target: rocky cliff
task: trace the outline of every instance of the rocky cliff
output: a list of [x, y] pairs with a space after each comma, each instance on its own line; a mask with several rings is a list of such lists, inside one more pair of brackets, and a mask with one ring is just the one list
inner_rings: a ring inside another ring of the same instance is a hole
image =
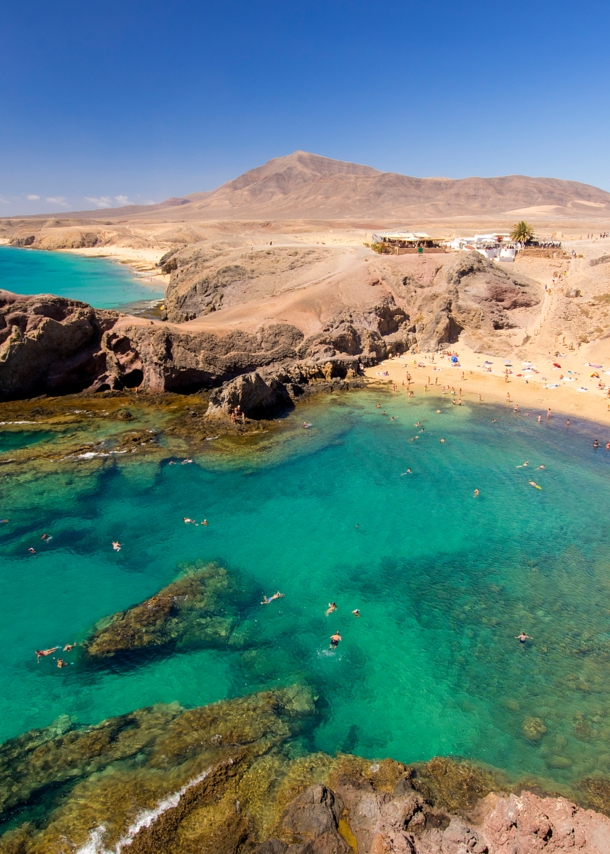
[[455, 343], [461, 334], [471, 343], [492, 349], [502, 347], [502, 334], [509, 334], [539, 302], [537, 284], [495, 266], [477, 254], [383, 257], [341, 255], [332, 262], [341, 268], [322, 276], [332, 259], [325, 251], [283, 249], [254, 252], [240, 263], [229, 253], [193, 247], [172, 254], [163, 264], [173, 264], [167, 300], [170, 322], [152, 321], [95, 309], [77, 301], [42, 295], [29, 298], [0, 291], [0, 399], [7, 400], [45, 394], [136, 388], [144, 391], [189, 393], [234, 383], [214, 397], [211, 412], [227, 411], [238, 405], [251, 417], [273, 414], [288, 407], [312, 383], [356, 378], [361, 364], [371, 365], [395, 353]]

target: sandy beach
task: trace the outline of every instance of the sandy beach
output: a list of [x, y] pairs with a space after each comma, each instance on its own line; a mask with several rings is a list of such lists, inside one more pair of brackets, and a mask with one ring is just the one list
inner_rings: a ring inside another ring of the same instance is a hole
[[[397, 387], [397, 393], [406, 393], [405, 376], [408, 370], [412, 378], [411, 389], [417, 398], [423, 395], [442, 396], [442, 386], [450, 387], [447, 397], [453, 400], [461, 399], [466, 403], [481, 402], [500, 403], [513, 410], [516, 405], [520, 414], [534, 419], [541, 415], [544, 420], [550, 407], [553, 418], [562, 417], [569, 418], [574, 426], [582, 419], [610, 427], [610, 400], [607, 395], [610, 384], [610, 360], [599, 361], [584, 348], [555, 357], [549, 356], [531, 360], [532, 371], [524, 362], [475, 352], [463, 345], [458, 344], [450, 351], [458, 355], [458, 365], [453, 367], [449, 357], [428, 353], [395, 357], [364, 371], [371, 382]], [[606, 437], [598, 436], [600, 443], [610, 440], [610, 434]], [[600, 368], [591, 367], [589, 363], [604, 366]], [[504, 375], [507, 367], [509, 371], [507, 382]], [[604, 389], [597, 388], [599, 382], [605, 385]], [[592, 377], [592, 373], [598, 373], [600, 378]]]
[[151, 284], [167, 286], [170, 276], [161, 273], [156, 265], [166, 250], [161, 248], [133, 248], [124, 246], [108, 245], [106, 246], [72, 249], [59, 249], [58, 251], [89, 257], [104, 258], [129, 266], [136, 277], [144, 282], [150, 282]]

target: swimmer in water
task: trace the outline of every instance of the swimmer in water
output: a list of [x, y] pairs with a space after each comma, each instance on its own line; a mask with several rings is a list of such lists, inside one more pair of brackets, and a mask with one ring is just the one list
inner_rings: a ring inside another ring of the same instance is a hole
[[208, 522], [207, 519], [204, 519], [201, 524], [204, 526], [208, 526]]
[[533, 481], [528, 481], [529, 485], [540, 490], [543, 488], [537, 484]]
[[7, 524], [9, 520], [7, 519], [2, 519], [1, 521], [0, 519], [0, 524]]
[[63, 651], [70, 651], [74, 649], [77, 645], [77, 642], [75, 642], [71, 644], [67, 644], [63, 647]]
[[44, 650], [34, 650], [39, 662], [40, 658], [48, 656], [57, 651], [61, 647], [58, 646]]
[[326, 613], [327, 616], [337, 610], [337, 606], [335, 602], [330, 602], [327, 609], [325, 613]]
[[597, 438], [596, 438], [593, 443], [593, 447], [596, 451], [597, 450], [599, 446], [599, 442]]
[[35, 555], [36, 554], [36, 550], [32, 547], [29, 547], [28, 550], [28, 552]]
[[355, 609], [351, 611], [353, 615], [358, 618], [361, 616], [359, 609]]
[[376, 406], [376, 408], [381, 408], [379, 403], [377, 403]]
[[273, 601], [277, 599], [283, 598], [284, 596], [285, 595], [278, 591], [270, 597], [269, 598], [264, 595], [263, 599], [264, 600], [260, 603], [264, 605], [269, 604]]
[[405, 476], [412, 473], [412, 471], [409, 467], [405, 472], [401, 473], [401, 476]]
[[68, 666], [68, 662], [64, 661], [62, 658], [58, 658], [57, 661], [57, 667], [61, 669], [62, 668]]
[[480, 489], [475, 489], [474, 492], [474, 497], [478, 497], [480, 493], [479, 490]]
[[191, 459], [186, 459], [182, 461], [181, 465], [190, 464], [194, 461]]
[[121, 550], [121, 546], [120, 542], [116, 541], [113, 541], [112, 544], [113, 549], [117, 552], [118, 552]]
[[522, 631], [519, 636], [515, 636], [515, 639], [518, 639], [523, 645], [528, 639], [532, 639], [531, 637], [526, 635], [526, 633]]
[[545, 469], [545, 465], [541, 465], [535, 470], [543, 470]]
[[606, 451], [606, 452], [610, 451], [610, 442], [608, 442], [605, 447]]
[[197, 524], [195, 521], [190, 518], [186, 517], [183, 517], [183, 519], [184, 523], [191, 524]]
[[330, 638], [330, 648], [336, 648], [341, 640], [343, 639], [337, 630]]
[[442, 438], [440, 441], [440, 443], [445, 443], [446, 439], [445, 441], [445, 438]]

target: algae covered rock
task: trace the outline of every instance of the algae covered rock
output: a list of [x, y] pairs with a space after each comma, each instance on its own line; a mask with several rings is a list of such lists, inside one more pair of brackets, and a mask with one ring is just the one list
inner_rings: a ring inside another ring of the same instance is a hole
[[0, 839], [0, 852], [25, 853], [80, 850], [91, 843], [91, 850], [115, 850], [119, 840], [127, 840], [132, 852], [236, 851], [239, 840], [244, 840], [252, 829], [254, 819], [248, 815], [250, 800], [255, 811], [262, 808], [259, 795], [274, 787], [285, 774], [290, 761], [284, 753], [284, 745], [310, 728], [316, 711], [310, 689], [298, 686], [186, 710], [176, 704], [155, 706], [111, 719], [92, 727], [75, 727], [69, 721], [13, 739], [0, 748], [0, 821], [8, 819], [13, 809], [21, 808], [19, 819]]
[[547, 727], [541, 719], [537, 717], [528, 716], [523, 721], [521, 729], [523, 734], [528, 740], [533, 742], [540, 741], [547, 732]]
[[[122, 658], [127, 661], [144, 653], [165, 652], [189, 648], [216, 647], [227, 647], [238, 622], [240, 604], [235, 582], [225, 569], [213, 563], [205, 566], [188, 570], [175, 581], [144, 601], [101, 621], [82, 647], [85, 659], [91, 662]], [[247, 634], [241, 632], [239, 643], [247, 643]]]

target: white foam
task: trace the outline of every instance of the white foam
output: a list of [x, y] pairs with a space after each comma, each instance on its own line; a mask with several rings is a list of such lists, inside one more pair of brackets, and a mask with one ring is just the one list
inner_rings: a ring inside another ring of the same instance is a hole
[[[88, 460], [92, 459], [96, 457], [108, 457], [112, 455], [115, 455], [127, 453], [127, 450], [122, 451], [100, 452], [94, 452], [92, 451], [83, 453], [75, 456], [76, 459], [84, 459]], [[70, 457], [64, 458], [69, 459]]]
[[13, 425], [33, 424], [37, 424], [39, 422], [33, 421], [29, 421], [24, 420], [20, 421], [4, 421], [0, 422], [0, 426]]
[[139, 831], [152, 825], [168, 810], [176, 807], [186, 792], [193, 787], [204, 780], [209, 775], [210, 769], [193, 778], [177, 791], [160, 801], [154, 809], [144, 810], [137, 815], [135, 820], [128, 828], [126, 832], [118, 841], [115, 847], [109, 849], [105, 847], [103, 841], [106, 831], [105, 826], [100, 826], [91, 831], [89, 840], [83, 846], [79, 848], [76, 854], [120, 854], [124, 848], [130, 847]]

